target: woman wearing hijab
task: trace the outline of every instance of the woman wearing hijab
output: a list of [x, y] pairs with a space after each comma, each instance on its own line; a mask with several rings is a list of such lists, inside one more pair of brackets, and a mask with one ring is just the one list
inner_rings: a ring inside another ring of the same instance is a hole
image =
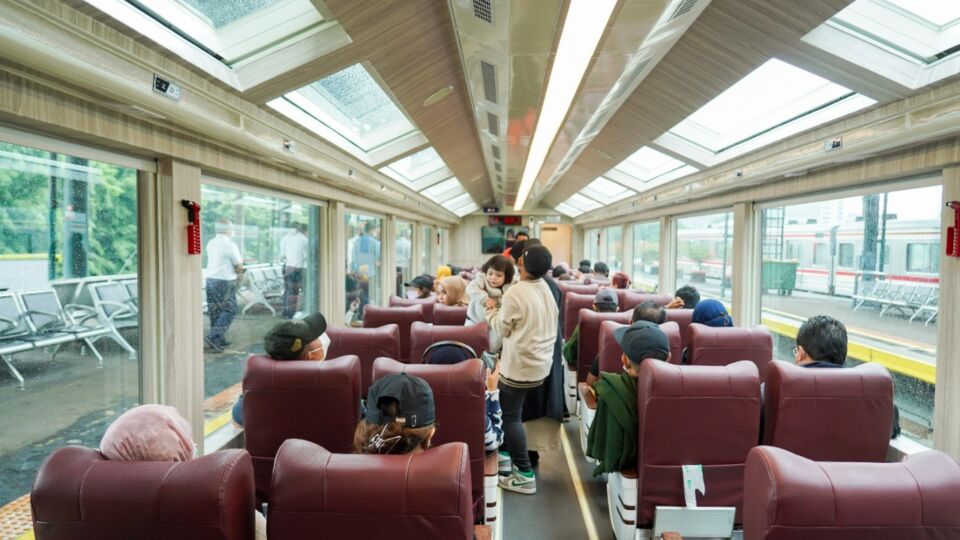
[[692, 322], [712, 327], [730, 327], [734, 326], [733, 321], [726, 308], [720, 301], [712, 299], [707, 299], [698, 303], [692, 314]]
[[437, 285], [437, 302], [449, 306], [467, 306], [469, 302], [469, 298], [466, 293], [466, 282], [458, 276], [450, 276], [440, 279]]

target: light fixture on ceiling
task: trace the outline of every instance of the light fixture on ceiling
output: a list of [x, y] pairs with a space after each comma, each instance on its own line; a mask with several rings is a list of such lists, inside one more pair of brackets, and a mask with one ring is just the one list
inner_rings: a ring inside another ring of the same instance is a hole
[[452, 93], [454, 89], [454, 85], [448, 85], [443, 87], [426, 97], [423, 102], [423, 107], [428, 107], [436, 104], [448, 97]]
[[542, 168], [549, 150], [575, 97], [588, 65], [598, 45], [617, 2], [613, 0], [572, 0], [567, 12], [541, 110], [522, 177], [517, 199], [514, 205], [514, 211], [521, 211]]

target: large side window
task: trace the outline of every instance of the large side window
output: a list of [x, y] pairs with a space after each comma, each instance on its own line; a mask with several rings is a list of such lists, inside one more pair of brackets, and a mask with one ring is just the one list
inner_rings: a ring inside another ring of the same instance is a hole
[[201, 188], [204, 291], [204, 389], [205, 435], [230, 422], [230, 409], [239, 395], [247, 357], [251, 354], [264, 354], [263, 337], [273, 326], [285, 319], [298, 318], [319, 310], [319, 248], [321, 207], [288, 199], [205, 182]]
[[622, 271], [623, 267], [622, 259], [623, 247], [622, 242], [623, 226], [614, 226], [606, 227], [604, 231], [604, 256], [602, 260], [607, 264], [611, 273]]
[[[849, 343], [846, 360], [848, 366], [870, 361], [886, 365], [893, 377], [903, 433], [928, 444], [932, 439], [937, 330], [940, 229], [939, 216], [942, 187], [936, 186], [767, 208], [763, 210], [762, 320], [775, 336], [775, 358], [794, 362], [797, 331], [804, 322], [815, 315], [830, 315], [846, 325]], [[795, 250], [784, 249], [784, 238], [797, 245]], [[837, 258], [829, 255], [835, 249]]]
[[395, 254], [397, 279], [396, 280], [396, 296], [404, 296], [404, 283], [408, 282], [413, 278], [412, 261], [412, 249], [413, 227], [411, 223], [400, 221], [396, 222]]
[[88, 159], [0, 142], [0, 364], [0, 507], [28, 493], [40, 464], [53, 450], [74, 443], [96, 448], [111, 420], [141, 401], [139, 346], [137, 170]]
[[677, 255], [676, 266], [678, 286], [689, 284], [699, 288], [702, 299], [711, 297], [727, 300], [732, 298], [731, 284], [733, 260], [732, 244], [734, 231], [734, 223], [732, 212], [714, 214], [677, 219]]
[[632, 279], [635, 287], [650, 291], [654, 290], [657, 286], [660, 266], [660, 222], [651, 222], [649, 223], [639, 223], [633, 225], [633, 260]]
[[363, 309], [368, 304], [380, 304], [382, 300], [380, 281], [381, 275], [381, 234], [382, 218], [356, 213], [346, 213], [346, 228], [349, 236], [347, 241], [346, 296], [346, 303], [348, 307], [347, 324], [361, 326]]

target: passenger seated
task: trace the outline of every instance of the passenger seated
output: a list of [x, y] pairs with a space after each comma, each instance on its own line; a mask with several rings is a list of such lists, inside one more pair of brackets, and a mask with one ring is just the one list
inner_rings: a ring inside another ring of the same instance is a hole
[[[602, 289], [596, 293], [592, 307], [595, 312], [606, 313], [614, 313], [618, 311], [618, 297], [614, 291], [610, 289]], [[578, 364], [579, 358], [579, 341], [580, 325], [578, 324], [563, 346], [562, 354], [567, 363], [575, 370]], [[591, 362], [597, 362], [594, 358]]]
[[[843, 368], [846, 359], [848, 342], [847, 332], [842, 322], [830, 316], [821, 315], [812, 317], [803, 323], [798, 331], [794, 352], [796, 365], [806, 368]], [[891, 439], [898, 437], [901, 431], [899, 420], [899, 408], [894, 404], [893, 424], [891, 431]]]
[[[197, 448], [192, 436], [192, 429], [189, 423], [174, 407], [156, 404], [136, 406], [121, 415], [108, 427], [101, 440], [99, 450], [106, 460], [119, 461], [140, 461], [183, 462], [196, 457]], [[254, 524], [255, 536], [257, 540], [267, 539], [266, 518], [257, 510]]]
[[638, 428], [637, 405], [637, 380], [641, 363], [647, 359], [670, 361], [670, 347], [668, 338], [657, 324], [647, 321], [638, 321], [627, 327], [618, 328], [613, 334], [623, 351], [621, 358], [624, 371], [618, 374], [603, 372], [593, 388], [597, 396], [597, 411], [588, 436], [587, 455], [599, 461], [593, 475], [620, 471], [636, 465]]
[[[515, 275], [513, 261], [508, 257], [497, 255], [492, 257], [482, 266], [481, 271], [467, 287], [466, 291], [469, 297], [466, 325], [472, 325], [486, 321], [485, 316], [485, 306], [487, 299], [493, 298], [499, 307], [502, 296], [514, 283]], [[493, 353], [499, 353], [502, 347], [502, 337], [492, 327], [489, 331], [489, 351]]]
[[433, 294], [433, 281], [429, 276], [421, 275], [413, 278], [411, 281], [404, 283], [407, 292], [406, 297], [412, 299], [427, 299]]
[[[487, 453], [491, 453], [497, 450], [503, 442], [502, 415], [499, 399], [499, 361], [493, 370], [487, 369], [487, 374], [485, 396], [485, 408], [486, 412], [484, 436], [484, 448]], [[457, 342], [441, 342], [430, 346], [424, 353], [424, 364], [450, 365], [478, 357], [472, 348], [465, 344]]]
[[578, 267], [578, 272], [581, 279], [587, 275], [589, 275], [591, 272], [592, 265], [590, 260], [584, 259], [579, 262]]
[[593, 276], [600, 278], [609, 278], [609, 269], [607, 264], [603, 262], [596, 262], [593, 267]]
[[[666, 313], [662, 306], [658, 305], [655, 301], [645, 301], [634, 308], [631, 319], [631, 324], [641, 321], [647, 321], [659, 325], [666, 321]], [[590, 371], [587, 376], [586, 381], [587, 385], [592, 389], [593, 385], [598, 381], [600, 376], [599, 365], [599, 354], [591, 364]]]
[[691, 322], [705, 325], [711, 327], [733, 327], [734, 323], [726, 308], [720, 301], [712, 299], [708, 299], [698, 303], [693, 312]]
[[676, 290], [675, 298], [664, 307], [667, 309], [694, 309], [700, 303], [700, 293], [696, 288], [690, 285], [685, 285]]
[[[327, 325], [324, 316], [318, 312], [298, 320], [284, 321], [274, 326], [264, 337], [264, 350], [269, 357], [277, 361], [292, 360], [302, 360], [321, 361], [325, 359], [330, 345], [330, 339], [325, 333]], [[244, 422], [243, 413], [244, 396], [241, 395], [232, 410], [232, 418], [234, 423], [242, 427]]]
[[388, 375], [380, 379], [371, 386], [368, 393], [368, 406], [363, 418], [356, 428], [353, 447], [355, 453], [370, 454], [415, 454], [427, 450], [436, 431], [436, 417], [433, 393], [429, 385], [424, 379], [403, 373]]
[[469, 299], [466, 294], [466, 282], [458, 275], [445, 277], [438, 282], [436, 287], [437, 293], [437, 302], [449, 306], [457, 306], [464, 307], [468, 305]]
[[632, 282], [627, 274], [623, 272], [616, 272], [613, 276], [611, 280], [613, 287], [617, 289], [627, 289], [631, 287]]

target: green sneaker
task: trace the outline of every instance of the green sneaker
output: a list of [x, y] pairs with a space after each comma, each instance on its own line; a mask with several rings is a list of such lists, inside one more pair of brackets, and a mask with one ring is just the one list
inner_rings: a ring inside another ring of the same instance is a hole
[[502, 489], [519, 493], [531, 495], [536, 493], [536, 480], [533, 471], [523, 472], [513, 466], [510, 476], [501, 476], [498, 483]]
[[505, 476], [509, 475], [512, 471], [512, 461], [509, 452], [498, 451], [498, 474]]

